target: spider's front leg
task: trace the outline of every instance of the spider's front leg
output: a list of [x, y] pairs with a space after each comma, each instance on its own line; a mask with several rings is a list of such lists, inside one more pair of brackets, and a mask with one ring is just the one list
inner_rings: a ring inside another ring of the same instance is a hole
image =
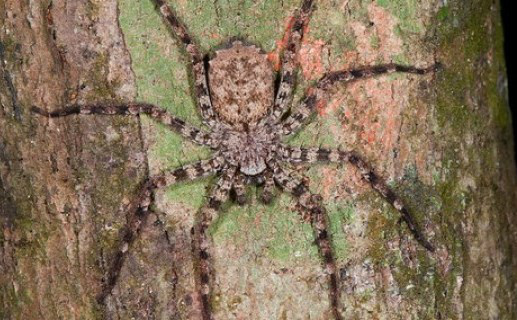
[[282, 58], [282, 68], [280, 81], [272, 110], [271, 117], [273, 123], [277, 123], [280, 119], [287, 109], [292, 98], [292, 93], [295, 85], [296, 67], [297, 65], [296, 60], [304, 33], [305, 26], [308, 24], [313, 7], [313, 0], [303, 0], [300, 10], [296, 13], [293, 21], [288, 31], [288, 40]]
[[184, 121], [171, 115], [162, 108], [151, 104], [143, 103], [129, 103], [125, 104], [111, 103], [101, 103], [103, 104], [70, 105], [61, 109], [49, 112], [43, 109], [33, 106], [32, 111], [43, 116], [50, 118], [59, 118], [77, 114], [86, 115], [134, 115], [145, 114], [157, 121], [167, 126], [184, 137], [198, 144], [211, 147], [215, 147], [216, 143], [210, 134], [184, 122]]
[[169, 25], [173, 34], [182, 42], [192, 64], [195, 87], [195, 93], [199, 109], [204, 122], [208, 126], [213, 127], [217, 125], [217, 116], [213, 108], [211, 103], [206, 71], [204, 64], [204, 60], [201, 51], [189, 34], [187, 28], [179, 19], [171, 8], [167, 4], [165, 0], [150, 0], [153, 2], [163, 18]]
[[214, 277], [210, 263], [210, 255], [209, 250], [211, 246], [211, 240], [207, 231], [211, 223], [217, 216], [222, 204], [228, 200], [230, 191], [234, 183], [236, 168], [224, 168], [222, 172], [221, 176], [213, 189], [207, 202], [202, 208], [198, 218], [192, 230], [192, 241], [194, 254], [198, 259], [197, 276], [197, 280], [200, 287], [199, 294], [201, 299], [202, 317], [203, 320], [214, 320], [211, 311], [210, 298], [212, 290], [211, 283]]
[[326, 149], [322, 148], [302, 148], [298, 147], [282, 146], [281, 153], [285, 161], [293, 163], [302, 163], [331, 162], [338, 163], [349, 162], [357, 168], [361, 174], [363, 179], [370, 184], [372, 188], [376, 191], [399, 212], [417, 241], [430, 252], [434, 252], [435, 248], [426, 238], [418, 226], [413, 217], [404, 205], [402, 200], [388, 187], [383, 179], [377, 175], [363, 159], [353, 152]]
[[339, 312], [339, 294], [337, 268], [330, 240], [327, 212], [323, 205], [321, 196], [316, 194], [312, 194], [308, 189], [305, 183], [292, 175], [292, 172], [289, 172], [278, 165], [272, 165], [273, 169], [273, 176], [276, 183], [282, 188], [297, 198], [300, 205], [303, 209], [308, 211], [308, 219], [312, 226], [315, 234], [315, 239], [321, 256], [324, 262], [324, 268], [327, 274], [328, 280], [331, 310], [335, 320], [341, 320], [342, 318]]
[[102, 290], [97, 299], [100, 303], [104, 303], [105, 298], [110, 295], [116, 283], [128, 251], [131, 245], [140, 231], [142, 223], [149, 211], [149, 207], [152, 201], [152, 193], [154, 189], [169, 186], [180, 182], [187, 181], [214, 174], [220, 169], [223, 159], [217, 157], [209, 160], [202, 160], [192, 164], [185, 165], [181, 167], [163, 174], [156, 175], [146, 180], [141, 186], [138, 194], [124, 210], [127, 214], [127, 224], [120, 232], [120, 236], [121, 242], [118, 250], [112, 260], [111, 264], [108, 268], [106, 278], [103, 284]]
[[436, 71], [442, 66], [438, 63], [426, 68], [419, 68], [394, 64], [385, 64], [387, 65], [370, 66], [352, 70], [343, 70], [326, 73], [314, 87], [310, 88], [309, 93], [302, 101], [298, 107], [281, 125], [283, 135], [290, 135], [298, 131], [309, 117], [315, 112], [317, 103], [323, 94], [335, 84], [339, 82], [348, 83], [350, 82], [396, 72], [415, 74], [421, 75]]

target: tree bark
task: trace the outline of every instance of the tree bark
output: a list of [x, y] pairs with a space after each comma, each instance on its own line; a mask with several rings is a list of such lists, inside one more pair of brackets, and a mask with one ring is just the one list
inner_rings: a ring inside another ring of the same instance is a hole
[[[517, 187], [498, 1], [489, 0], [376, 0], [318, 0], [298, 58], [301, 66], [295, 103], [324, 72], [364, 65], [394, 62], [423, 67], [438, 61], [444, 66], [438, 73], [422, 76], [392, 75], [336, 87], [327, 101], [320, 101], [317, 117], [290, 144], [338, 146], [361, 153], [405, 201], [438, 250], [433, 255], [418, 245], [396, 212], [360, 179], [355, 169], [348, 165], [314, 166], [302, 172], [308, 176], [312, 190], [322, 194], [330, 216], [333, 243], [341, 276], [341, 308], [345, 319], [517, 319]], [[147, 175], [207, 156], [210, 152], [185, 141], [144, 117], [73, 116], [49, 120], [29, 112], [32, 105], [52, 110], [68, 104], [112, 100], [153, 102], [194, 124], [200, 124], [190, 90], [192, 84], [186, 59], [148, 0], [90, 1], [68, 0], [0, 0], [0, 319], [194, 319], [197, 311], [189, 230], [211, 179], [156, 191], [156, 202], [137, 240], [132, 244], [113, 292], [102, 305], [96, 299], [120, 241], [120, 232], [128, 216], [123, 210]], [[215, 294], [212, 301], [216, 319], [329, 319], [326, 283], [310, 226], [301, 222], [291, 198], [280, 194], [272, 205], [262, 205], [251, 188], [247, 206], [228, 205], [211, 230], [214, 241]], [[206, 52], [210, 52], [234, 36], [260, 45], [277, 65], [287, 26], [300, 1], [191, 1], [169, 1]]]

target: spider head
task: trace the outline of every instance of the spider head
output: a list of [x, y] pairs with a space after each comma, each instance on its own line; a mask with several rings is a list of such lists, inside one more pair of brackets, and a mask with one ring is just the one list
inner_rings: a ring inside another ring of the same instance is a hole
[[209, 61], [209, 82], [212, 104], [221, 120], [233, 126], [236, 130], [243, 131], [247, 128], [253, 128], [273, 104], [274, 98], [274, 76], [272, 67], [265, 53], [261, 53], [260, 49], [252, 45], [245, 45], [240, 41], [234, 41], [228, 48], [217, 51], [215, 57]]
[[275, 144], [268, 133], [266, 128], [262, 127], [258, 127], [251, 132], [227, 131], [225, 134], [221, 150], [225, 159], [233, 166], [238, 167], [241, 172], [248, 176], [255, 176], [263, 172], [267, 167], [267, 162], [273, 158], [275, 150]]

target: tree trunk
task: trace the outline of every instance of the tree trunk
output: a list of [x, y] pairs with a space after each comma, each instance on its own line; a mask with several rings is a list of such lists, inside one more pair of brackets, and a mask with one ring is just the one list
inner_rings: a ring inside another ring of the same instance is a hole
[[[517, 319], [517, 187], [498, 2], [493, 0], [328, 0], [318, 1], [299, 56], [301, 67], [294, 106], [308, 86], [326, 71], [392, 62], [425, 67], [439, 60], [444, 66], [438, 73], [420, 76], [392, 75], [336, 87], [328, 100], [320, 102], [317, 116], [290, 144], [341, 146], [361, 153], [403, 198], [438, 250], [433, 254], [420, 247], [399, 219], [399, 214], [359, 179], [357, 171], [349, 165], [314, 166], [305, 172], [314, 191], [322, 194], [329, 212], [333, 243], [340, 271], [341, 307], [345, 319]], [[131, 246], [112, 294], [101, 305], [96, 299], [120, 241], [120, 232], [127, 220], [123, 207], [135, 196], [137, 185], [149, 175], [209, 155], [209, 151], [185, 141], [144, 117], [73, 116], [50, 120], [29, 112], [32, 104], [50, 110], [69, 104], [111, 100], [153, 102], [194, 124], [201, 124], [193, 103], [188, 63], [149, 0], [89, 1], [69, 0], [0, 0], [0, 270], [0, 319], [193, 319], [199, 305], [195, 297], [190, 235], [193, 218], [202, 203], [210, 179], [156, 191], [155, 205], [136, 241]], [[228, 205], [211, 230], [214, 241], [215, 294], [212, 302], [216, 319], [329, 319], [326, 283], [310, 226], [301, 222], [292, 199], [283, 193], [268, 207], [259, 202], [252, 188], [247, 206]], [[260, 45], [277, 64], [285, 30], [299, 1], [169, 1], [207, 53], [234, 36]]]

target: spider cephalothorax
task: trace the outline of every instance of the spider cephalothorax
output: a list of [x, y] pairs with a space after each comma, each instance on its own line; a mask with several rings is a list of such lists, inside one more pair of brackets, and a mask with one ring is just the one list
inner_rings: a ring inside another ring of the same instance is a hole
[[315, 110], [317, 102], [329, 87], [338, 82], [343, 83], [393, 72], [423, 74], [436, 70], [436, 65], [424, 69], [390, 64], [331, 72], [323, 76], [301, 101], [298, 107], [288, 111], [292, 95], [297, 65], [296, 60], [305, 26], [308, 22], [313, 8], [313, 0], [303, 0], [300, 9], [295, 15], [283, 55], [279, 83], [275, 87], [275, 73], [266, 55], [256, 46], [234, 40], [227, 48], [219, 50], [209, 62], [207, 72], [203, 56], [183, 25], [163, 0], [150, 0], [155, 4], [173, 32], [184, 45], [192, 65], [196, 95], [201, 117], [208, 130], [198, 129], [169, 114], [159, 107], [145, 103], [72, 105], [65, 108], [50, 112], [37, 108], [32, 109], [37, 113], [49, 117], [60, 117], [75, 114], [135, 115], [146, 114], [196, 143], [210, 147], [214, 152], [212, 158], [183, 166], [174, 170], [148, 178], [142, 185], [141, 190], [127, 210], [131, 215], [129, 224], [123, 233], [122, 248], [116, 255], [112, 268], [108, 270], [103, 292], [99, 298], [101, 302], [110, 294], [117, 280], [128, 247], [141, 227], [139, 221], [148, 212], [154, 189], [209, 175], [217, 175], [218, 179], [193, 228], [192, 239], [195, 255], [198, 261], [196, 270], [201, 306], [200, 315], [204, 320], [213, 319], [210, 300], [211, 286], [214, 276], [211, 266], [210, 239], [206, 231], [212, 220], [216, 218], [222, 203], [228, 200], [230, 192], [234, 192], [239, 203], [245, 202], [245, 183], [262, 183], [264, 188], [262, 199], [267, 204], [271, 199], [275, 185], [297, 198], [303, 217], [312, 225], [317, 245], [327, 274], [331, 311], [334, 319], [341, 319], [339, 304], [338, 276], [329, 237], [326, 211], [320, 196], [309, 191], [306, 181], [297, 177], [285, 163], [347, 162], [355, 166], [364, 180], [398, 211], [419, 243], [431, 252], [435, 248], [426, 240], [401, 200], [367, 164], [355, 152], [317, 148], [292, 147], [282, 142], [284, 138], [298, 131]]
[[231, 165], [239, 168], [239, 171], [246, 175], [253, 176], [263, 173], [267, 166], [267, 162], [274, 158], [274, 153], [277, 148], [278, 141], [275, 139], [275, 135], [268, 132], [267, 127], [261, 126], [254, 126], [244, 131], [232, 130], [227, 130], [222, 134], [225, 138], [221, 143], [220, 147], [226, 161]]

